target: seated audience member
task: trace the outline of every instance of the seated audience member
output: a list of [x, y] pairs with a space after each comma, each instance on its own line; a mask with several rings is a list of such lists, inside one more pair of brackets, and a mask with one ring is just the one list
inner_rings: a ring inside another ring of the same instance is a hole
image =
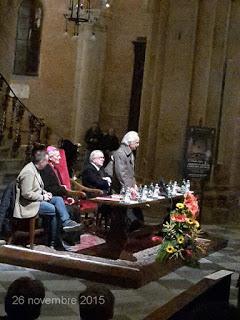
[[80, 230], [81, 225], [70, 219], [70, 217], [65, 205], [62, 197], [51, 196], [53, 195], [44, 189], [44, 184], [40, 175], [40, 171], [44, 169], [48, 163], [48, 156], [45, 150], [38, 150], [33, 155], [32, 162], [28, 163], [22, 170], [18, 176], [16, 182], [16, 197], [13, 217], [21, 219], [24, 218], [30, 218], [36, 216], [37, 214], [50, 217], [51, 233], [49, 243], [52, 246], [57, 247], [59, 244], [59, 229], [57, 228], [59, 220], [65, 231]]
[[94, 122], [90, 128], [87, 131], [85, 135], [85, 141], [87, 146], [87, 150], [92, 151], [99, 148], [101, 144], [102, 139], [102, 135], [103, 135], [98, 123], [96, 122]]
[[85, 198], [86, 196], [85, 192], [90, 192], [96, 195], [102, 194], [102, 191], [99, 189], [88, 188], [76, 182], [71, 180], [74, 185], [79, 189], [77, 190], [70, 190], [65, 187], [61, 180], [61, 175], [56, 167], [60, 162], [61, 157], [58, 149], [54, 147], [50, 146], [47, 149], [49, 158], [49, 162], [45, 168], [41, 170], [40, 174], [44, 183], [45, 190], [52, 193], [54, 196], [69, 197], [76, 197]]
[[105, 287], [101, 285], [97, 285], [89, 287], [79, 295], [79, 300], [80, 320], [108, 320], [113, 318], [114, 310], [114, 304], [115, 298], [111, 291]]
[[84, 158], [83, 169], [87, 164], [88, 166], [88, 161], [90, 153], [94, 150], [101, 149], [101, 146], [103, 134], [102, 131], [99, 126], [98, 122], [94, 122], [90, 128], [86, 131], [85, 138], [84, 138], [86, 145], [86, 152]]
[[110, 128], [107, 133], [103, 135], [102, 142], [102, 150], [104, 151], [105, 159], [104, 165], [105, 167], [108, 163], [111, 157], [113, 151], [117, 150], [119, 147], [119, 140], [115, 133], [115, 130], [112, 128]]
[[104, 160], [104, 155], [102, 151], [98, 150], [95, 150], [91, 152], [89, 159], [89, 163], [85, 168], [82, 173], [82, 184], [90, 188], [96, 188], [101, 189], [107, 195], [110, 191], [111, 183], [111, 179], [106, 173], [104, 170], [103, 166]]
[[61, 147], [65, 152], [65, 153], [69, 175], [72, 178], [74, 175], [74, 169], [77, 162], [78, 156], [78, 145], [77, 145], [73, 143], [69, 140], [62, 140]]
[[28, 277], [21, 277], [13, 282], [9, 287], [7, 293], [5, 297], [5, 311], [7, 315], [3, 317], [0, 317], [0, 319], [13, 320], [31, 320], [38, 319], [40, 315], [41, 311], [42, 304], [45, 297], [45, 289], [41, 281], [32, 279]]
[[102, 140], [103, 141], [102, 144], [104, 148], [104, 150], [113, 151], [117, 150], [119, 147], [119, 141], [118, 137], [117, 137], [114, 129], [112, 128], [110, 128], [107, 133], [108, 134], [105, 134]]

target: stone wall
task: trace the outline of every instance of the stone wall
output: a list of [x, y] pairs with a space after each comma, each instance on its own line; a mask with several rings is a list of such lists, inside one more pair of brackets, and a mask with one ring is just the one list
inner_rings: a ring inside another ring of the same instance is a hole
[[[79, 38], [75, 41], [64, 35], [64, 24], [65, 0], [54, 0], [43, 0], [44, 14], [42, 37], [40, 72], [38, 77], [21, 77], [12, 75], [14, 55], [17, 11], [20, 0], [2, 0], [0, 4], [0, 69], [11, 83], [27, 84], [30, 88], [30, 97], [23, 102], [36, 114], [46, 119], [49, 126], [63, 137], [82, 142], [86, 129], [97, 119], [104, 130], [110, 127], [116, 128], [119, 136], [123, 135], [127, 129], [134, 59], [132, 42], [138, 37], [147, 37], [147, 44], [139, 128], [141, 143], [137, 156], [137, 169], [139, 180], [153, 180], [163, 176], [167, 179], [181, 178], [182, 172], [182, 162], [186, 129], [188, 125], [197, 125], [201, 122], [203, 126], [216, 128], [215, 161], [215, 168], [211, 183], [239, 185], [240, 156], [239, 151], [240, 83], [240, 43], [239, 39], [240, 19], [240, 1], [222, 0], [124, 0], [112, 1], [112, 8], [103, 11], [101, 23], [96, 26], [83, 26]], [[90, 42], [91, 31], [96, 33], [96, 42]]]
[[43, 0], [43, 22], [40, 58], [39, 75], [34, 77], [26, 76], [17, 76], [13, 74], [13, 70], [15, 49], [15, 43], [17, 20], [17, 16], [20, 0], [2, 0], [0, 6], [0, 70], [10, 83], [14, 83], [28, 85], [30, 93], [28, 99], [21, 99], [31, 111], [38, 116], [44, 118], [47, 124], [52, 128], [54, 132], [66, 138], [70, 138], [71, 130], [71, 119], [72, 115], [76, 57], [76, 42], [64, 35], [65, 25], [65, 21], [63, 14], [66, 9], [66, 0], [58, 0], [56, 5], [56, 1], [52, 0]]
[[[44, 12], [40, 61], [40, 71], [38, 77], [30, 77], [14, 76], [12, 72], [14, 59], [17, 16], [20, 0], [2, 0], [0, 6], [1, 23], [0, 34], [0, 70], [11, 83], [26, 84], [30, 86], [30, 97], [22, 101], [37, 115], [44, 118], [53, 131], [64, 137], [83, 142], [84, 133], [93, 121], [99, 121], [104, 129], [115, 127], [120, 136], [124, 133], [127, 126], [133, 68], [133, 41], [140, 36], [147, 36], [151, 22], [151, 15], [148, 9], [148, 1], [133, 0], [127, 1], [121, 0], [114, 2], [110, 9], [103, 11], [103, 18], [99, 26], [91, 26], [84, 24], [80, 27], [81, 31], [78, 38], [74, 39], [64, 33], [65, 23], [63, 15], [66, 10], [66, 0], [58, 0], [57, 6], [55, 0], [43, 0]], [[94, 7], [101, 7], [101, 0], [91, 2]], [[89, 41], [93, 31], [96, 36], [96, 41]]]
[[130, 0], [128, 1], [122, 0], [112, 1], [111, 15], [106, 19], [107, 33], [107, 41], [106, 64], [104, 79], [104, 83], [102, 95], [100, 115], [100, 121], [103, 128], [106, 129], [113, 126], [121, 137], [126, 132], [128, 121], [133, 70], [134, 58], [134, 52], [133, 41], [137, 39], [137, 37], [148, 37], [151, 24], [151, 13], [148, 6], [148, 1]]
[[239, 40], [240, 1], [220, 0], [213, 1], [181, 0], [177, 1], [171, 0], [156, 1], [152, 2], [154, 13], [151, 30], [151, 35], [148, 41], [141, 109], [140, 130], [142, 141], [138, 155], [138, 176], [143, 180], [155, 179], [161, 175], [169, 179], [181, 178], [185, 133], [188, 125], [201, 125], [216, 128], [215, 159], [215, 183], [239, 185], [239, 176], [235, 173], [240, 170], [239, 154], [236, 150], [238, 143], [240, 100], [240, 86], [239, 59], [240, 53]]

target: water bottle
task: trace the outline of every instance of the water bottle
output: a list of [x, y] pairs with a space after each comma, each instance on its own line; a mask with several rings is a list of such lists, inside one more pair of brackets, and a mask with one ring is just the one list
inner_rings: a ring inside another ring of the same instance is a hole
[[182, 181], [181, 189], [181, 193], [184, 194], [185, 194], [186, 190], [186, 181], [184, 178]]
[[147, 197], [151, 199], [152, 198], [153, 198], [154, 189], [154, 185], [155, 184], [151, 183], [148, 189], [148, 193]]
[[156, 184], [154, 189], [153, 196], [154, 199], [158, 199], [160, 193], [160, 189], [158, 184]]
[[127, 188], [127, 189], [124, 196], [124, 201], [123, 199], [124, 203], [130, 203], [131, 201], [131, 193], [130, 188]]
[[167, 185], [167, 195], [170, 199], [172, 196], [172, 187], [169, 183], [169, 185]]
[[176, 196], [178, 187], [177, 181], [174, 181], [172, 188], [172, 195], [175, 196]]
[[121, 197], [119, 198], [123, 199], [124, 199], [124, 198], [126, 191], [125, 187], [124, 186], [121, 188], [120, 195]]
[[186, 192], [189, 192], [191, 187], [190, 182], [190, 180], [187, 180], [186, 185]]
[[140, 201], [141, 199], [143, 190], [142, 185], [140, 185], [137, 192], [137, 200]]
[[143, 189], [142, 194], [141, 201], [146, 201], [147, 199], [148, 193], [148, 189], [146, 184]]
[[143, 188], [141, 184], [140, 184], [138, 189], [138, 193], [141, 197], [143, 190]]

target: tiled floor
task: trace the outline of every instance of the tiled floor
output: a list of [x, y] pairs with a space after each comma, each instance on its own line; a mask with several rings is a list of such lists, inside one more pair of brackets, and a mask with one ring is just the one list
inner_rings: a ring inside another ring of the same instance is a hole
[[[224, 269], [233, 270], [230, 301], [235, 305], [237, 301], [237, 294], [236, 281], [240, 272], [240, 226], [204, 226], [204, 230], [208, 231], [214, 234], [227, 238], [229, 242], [227, 247], [200, 260], [200, 269], [195, 269], [184, 266], [165, 276], [138, 289], [125, 289], [118, 287], [107, 285], [112, 291], [116, 300], [114, 319], [123, 320], [140, 320], [149, 313], [161, 305], [162, 305], [200, 280], [205, 276], [217, 270]], [[46, 296], [51, 298], [52, 304], [43, 304], [42, 313], [40, 319], [45, 320], [64, 320], [62, 319], [74, 320], [79, 319], [79, 315], [77, 301], [77, 295], [91, 282], [81, 279], [73, 278], [34, 270], [2, 264], [0, 264], [0, 314], [4, 314], [3, 304], [5, 293], [10, 283], [17, 278], [21, 276], [29, 276], [43, 281], [46, 289]]]

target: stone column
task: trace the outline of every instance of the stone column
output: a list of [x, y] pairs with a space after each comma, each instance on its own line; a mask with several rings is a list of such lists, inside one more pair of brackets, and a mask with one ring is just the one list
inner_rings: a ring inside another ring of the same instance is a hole
[[215, 24], [215, 18], [216, 12], [217, 0], [204, 0], [199, 2], [198, 23], [196, 35], [196, 39], [194, 59], [193, 75], [192, 82], [191, 95], [190, 106], [189, 121], [189, 125], [198, 125], [200, 121], [204, 124], [207, 104], [210, 72], [213, 46], [213, 39]]
[[207, 106], [205, 118], [206, 119], [205, 123], [207, 126], [217, 128], [219, 119], [219, 113], [221, 102], [222, 83], [224, 74], [224, 66], [226, 58], [227, 43], [228, 37], [229, 17], [230, 19], [231, 1], [229, 0], [222, 0], [217, 2], [216, 14], [215, 21], [215, 29], [213, 39], [213, 44], [211, 60], [211, 64], [209, 81], [208, 92]]
[[219, 153], [220, 141], [220, 132], [222, 124], [222, 116], [224, 93], [224, 89], [226, 77], [226, 69], [229, 32], [229, 26], [232, 0], [222, 0], [217, 2], [213, 40], [210, 72], [208, 90], [207, 106], [205, 114], [205, 125], [216, 129], [214, 157], [214, 181], [219, 181], [219, 177], [222, 177], [222, 183], [228, 184], [228, 178], [227, 169], [224, 165]]
[[[152, 30], [150, 39], [147, 39], [147, 46], [145, 58], [145, 66], [142, 93], [140, 117], [139, 126], [139, 130], [141, 141], [140, 147], [137, 153], [137, 166], [139, 179], [143, 180], [147, 177], [151, 178], [153, 175], [154, 166], [153, 157], [155, 154], [155, 149], [149, 148], [149, 143], [154, 146], [156, 143], [156, 133], [159, 109], [156, 105], [153, 100], [158, 100], [158, 95], [162, 92], [155, 87], [161, 86], [162, 72], [158, 72], [162, 68], [163, 72], [165, 51], [166, 31], [168, 19], [169, 5], [169, 1], [155, 1], [157, 0], [151, 2], [151, 6], [149, 9], [152, 13]], [[158, 68], [154, 69], [157, 64]]]
[[[226, 70], [224, 90], [222, 96], [222, 107], [219, 137], [218, 162], [222, 166], [222, 170], [225, 172], [230, 185], [240, 186], [240, 177], [239, 173], [240, 169], [240, 94], [240, 39], [238, 31], [240, 27], [240, 1], [234, 1], [231, 5], [231, 13], [229, 19], [228, 38], [226, 60]], [[226, 183], [225, 179], [224, 183]]]
[[98, 121], [100, 108], [105, 61], [106, 47], [106, 35], [105, 28], [100, 26], [92, 25], [86, 23], [81, 25], [80, 31], [77, 40], [77, 55], [76, 66], [75, 81], [74, 104], [74, 109], [72, 121], [72, 137], [75, 142], [83, 142], [84, 134], [93, 121]]
[[181, 165], [183, 153], [185, 134], [188, 118], [194, 51], [198, 11], [198, 1], [193, 0], [189, 1], [184, 0], [174, 1], [162, 0], [160, 3], [159, 14], [154, 16], [157, 21], [153, 22], [153, 31], [152, 40], [146, 45], [153, 49], [147, 49], [147, 61], [145, 77], [144, 81], [140, 131], [144, 146], [139, 151], [138, 157], [144, 157], [139, 162], [139, 175], [144, 179], [156, 179], [163, 175], [166, 179], [177, 178], [181, 175]]

